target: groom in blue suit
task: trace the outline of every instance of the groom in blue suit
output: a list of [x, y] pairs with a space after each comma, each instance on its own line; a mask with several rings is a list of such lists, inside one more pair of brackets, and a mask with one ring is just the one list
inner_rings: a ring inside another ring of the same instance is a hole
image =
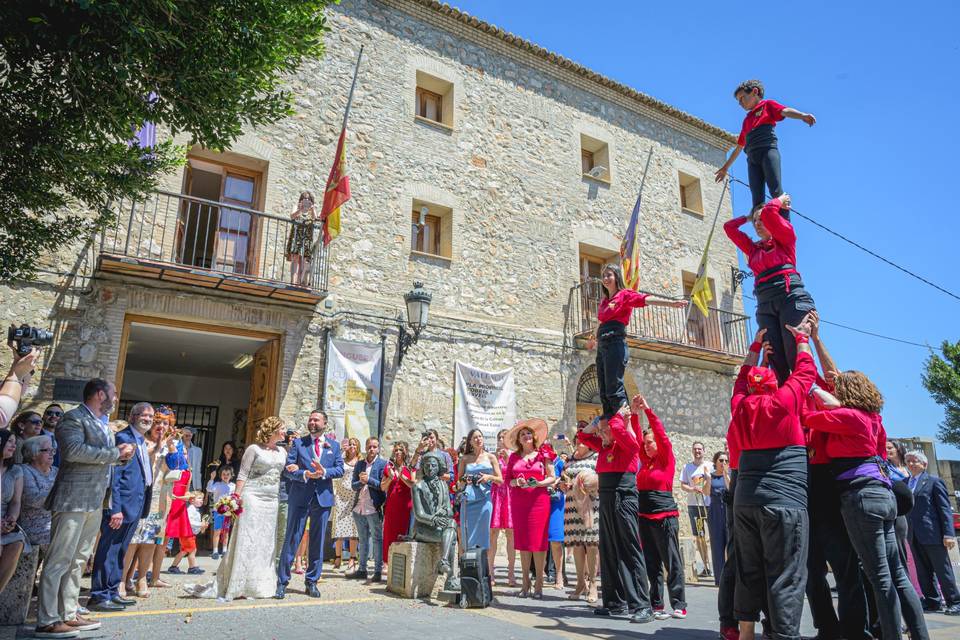
[[322, 569], [326, 528], [334, 499], [333, 480], [343, 476], [344, 465], [339, 443], [324, 436], [327, 420], [326, 413], [316, 408], [310, 415], [307, 424], [310, 435], [296, 440], [291, 445], [284, 474], [289, 480], [288, 516], [283, 546], [277, 570], [278, 580], [275, 598], [284, 599], [294, 556], [304, 533], [307, 518], [310, 517], [310, 534], [308, 544], [308, 569], [305, 575], [306, 592], [310, 597], [320, 598], [320, 592], [316, 584], [320, 577]]

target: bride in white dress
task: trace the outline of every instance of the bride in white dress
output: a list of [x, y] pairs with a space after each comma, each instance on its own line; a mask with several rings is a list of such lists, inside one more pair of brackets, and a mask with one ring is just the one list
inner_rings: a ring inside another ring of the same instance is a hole
[[234, 523], [227, 552], [221, 560], [213, 582], [200, 585], [184, 585], [187, 595], [202, 598], [216, 598], [227, 601], [237, 598], [270, 598], [276, 592], [276, 536], [278, 505], [278, 492], [281, 474], [286, 462], [286, 451], [276, 444], [283, 438], [285, 431], [283, 422], [277, 417], [268, 417], [258, 425], [255, 444], [248, 446], [243, 456], [236, 484], [236, 491], [241, 497], [243, 511]]

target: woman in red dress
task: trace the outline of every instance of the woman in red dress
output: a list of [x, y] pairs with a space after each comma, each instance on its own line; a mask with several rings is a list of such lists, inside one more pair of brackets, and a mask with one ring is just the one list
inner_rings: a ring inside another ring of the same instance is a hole
[[536, 572], [536, 580], [532, 597], [541, 600], [546, 552], [549, 545], [548, 541], [550, 506], [550, 499], [547, 488], [555, 483], [554, 465], [539, 449], [547, 437], [548, 428], [545, 422], [539, 419], [530, 419], [516, 424], [505, 436], [506, 447], [514, 450], [508, 461], [503, 480], [511, 487], [510, 505], [514, 530], [514, 547], [520, 552], [521, 564], [522, 587], [517, 596], [523, 598], [530, 596], [530, 567], [532, 561]]
[[396, 442], [393, 447], [390, 463], [384, 470], [381, 488], [387, 496], [384, 508], [383, 533], [383, 558], [389, 562], [389, 546], [403, 535], [408, 534], [412, 505], [411, 489], [414, 483], [414, 477], [411, 468], [407, 466], [408, 456], [408, 448], [405, 442]]

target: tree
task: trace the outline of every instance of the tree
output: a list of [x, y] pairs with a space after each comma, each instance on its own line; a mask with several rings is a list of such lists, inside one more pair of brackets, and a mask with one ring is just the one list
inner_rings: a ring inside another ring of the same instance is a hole
[[168, 139], [146, 150], [131, 142], [134, 132], [145, 122], [157, 123], [174, 134], [187, 133], [191, 141], [216, 150], [226, 149], [247, 127], [276, 122], [292, 113], [291, 95], [283, 82], [305, 59], [322, 55], [326, 20], [323, 12], [329, 0], [9, 0], [0, 5], [0, 280], [33, 277], [39, 257], [112, 221], [108, 203], [117, 198], [134, 196], [155, 187], [160, 176], [183, 162], [184, 152]]
[[960, 341], [952, 344], [945, 340], [941, 346], [942, 357], [932, 352], [925, 364], [925, 371], [922, 377], [923, 384], [936, 402], [945, 408], [945, 419], [940, 425], [938, 437], [943, 442], [955, 445], [960, 445]]

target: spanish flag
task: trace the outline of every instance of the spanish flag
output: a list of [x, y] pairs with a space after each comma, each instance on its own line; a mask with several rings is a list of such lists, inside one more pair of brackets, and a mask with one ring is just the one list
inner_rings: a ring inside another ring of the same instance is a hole
[[709, 304], [713, 299], [707, 276], [707, 263], [708, 253], [714, 231], [712, 227], [698, 268], [696, 280], [691, 291], [691, 300], [697, 307], [705, 317], [709, 317]]
[[638, 290], [640, 278], [639, 271], [639, 257], [640, 253], [639, 238], [639, 216], [642, 194], [639, 194], [635, 206], [631, 215], [625, 235], [620, 248], [621, 267], [626, 287], [634, 291]]
[[346, 126], [341, 132], [337, 146], [335, 160], [330, 172], [326, 186], [320, 215], [322, 223], [323, 241], [324, 246], [328, 245], [333, 239], [339, 235], [341, 230], [340, 209], [341, 205], [350, 199], [349, 177], [346, 175], [345, 144]]

